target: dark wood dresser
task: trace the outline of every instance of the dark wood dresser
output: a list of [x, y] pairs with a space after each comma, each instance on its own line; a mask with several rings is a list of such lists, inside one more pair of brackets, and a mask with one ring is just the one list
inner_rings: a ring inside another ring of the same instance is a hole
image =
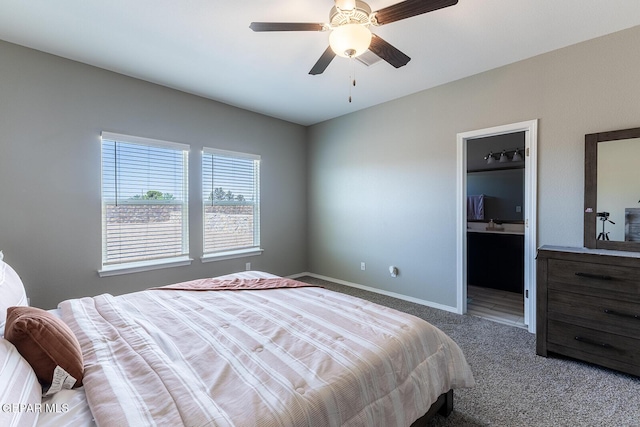
[[537, 265], [537, 327], [536, 348], [537, 354], [546, 357], [549, 351], [639, 376], [640, 372], [640, 253], [580, 248], [543, 246], [538, 250]]

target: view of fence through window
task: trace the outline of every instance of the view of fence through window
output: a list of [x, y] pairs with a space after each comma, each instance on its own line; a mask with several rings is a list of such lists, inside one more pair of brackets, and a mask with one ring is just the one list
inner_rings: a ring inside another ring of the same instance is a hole
[[258, 247], [260, 245], [259, 236], [259, 157], [240, 153], [234, 153], [210, 149], [204, 149], [202, 162], [203, 198], [203, 254], [213, 254], [228, 251]]
[[188, 145], [149, 140], [103, 133], [102, 152], [103, 249], [103, 265], [109, 265], [182, 256], [188, 254]]
[[145, 200], [120, 200], [116, 206], [115, 202], [105, 204], [105, 232], [107, 236], [105, 248], [107, 260], [106, 265], [111, 263], [132, 262], [179, 256], [183, 255], [182, 229], [183, 225], [183, 210], [182, 203], [178, 202], [159, 203]]

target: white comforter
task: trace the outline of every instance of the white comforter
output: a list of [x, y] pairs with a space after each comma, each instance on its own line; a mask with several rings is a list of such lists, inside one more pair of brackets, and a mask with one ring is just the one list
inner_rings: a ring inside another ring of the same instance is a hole
[[65, 301], [60, 305], [63, 319], [72, 329], [82, 345], [85, 363], [84, 389], [97, 425], [285, 426], [407, 426], [424, 414], [437, 397], [451, 388], [473, 386], [472, 374], [458, 346], [442, 332], [421, 319], [367, 301], [319, 288], [217, 291], [150, 290], [117, 297], [108, 295]]

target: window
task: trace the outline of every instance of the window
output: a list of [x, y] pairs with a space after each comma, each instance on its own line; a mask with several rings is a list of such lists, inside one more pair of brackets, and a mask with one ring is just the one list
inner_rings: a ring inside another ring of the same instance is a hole
[[260, 156], [205, 148], [202, 158], [203, 220], [203, 260], [229, 258], [238, 256], [255, 255], [261, 253], [260, 244], [260, 221], [259, 178]]
[[172, 264], [182, 265], [191, 262], [188, 258], [188, 145], [102, 132], [102, 226], [103, 242], [101, 275], [116, 274]]

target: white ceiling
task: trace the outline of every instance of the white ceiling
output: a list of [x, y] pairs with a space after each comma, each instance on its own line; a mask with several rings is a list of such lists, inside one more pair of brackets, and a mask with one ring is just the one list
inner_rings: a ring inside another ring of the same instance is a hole
[[[353, 102], [348, 103], [350, 66], [348, 59], [336, 57], [322, 75], [312, 76], [307, 74], [328, 45], [328, 33], [310, 32], [255, 33], [248, 28], [250, 21], [309, 22], [326, 22], [333, 2], [327, 0], [0, 0], [0, 39], [36, 49], [303, 125], [309, 125], [546, 52], [640, 24], [640, 0], [459, 0], [458, 5], [376, 28], [374, 32], [412, 58], [404, 68], [396, 69], [382, 61], [368, 68], [358, 62], [354, 66], [358, 85], [352, 90]], [[398, 2], [394, 0], [370, 0], [369, 4], [374, 11]]]

